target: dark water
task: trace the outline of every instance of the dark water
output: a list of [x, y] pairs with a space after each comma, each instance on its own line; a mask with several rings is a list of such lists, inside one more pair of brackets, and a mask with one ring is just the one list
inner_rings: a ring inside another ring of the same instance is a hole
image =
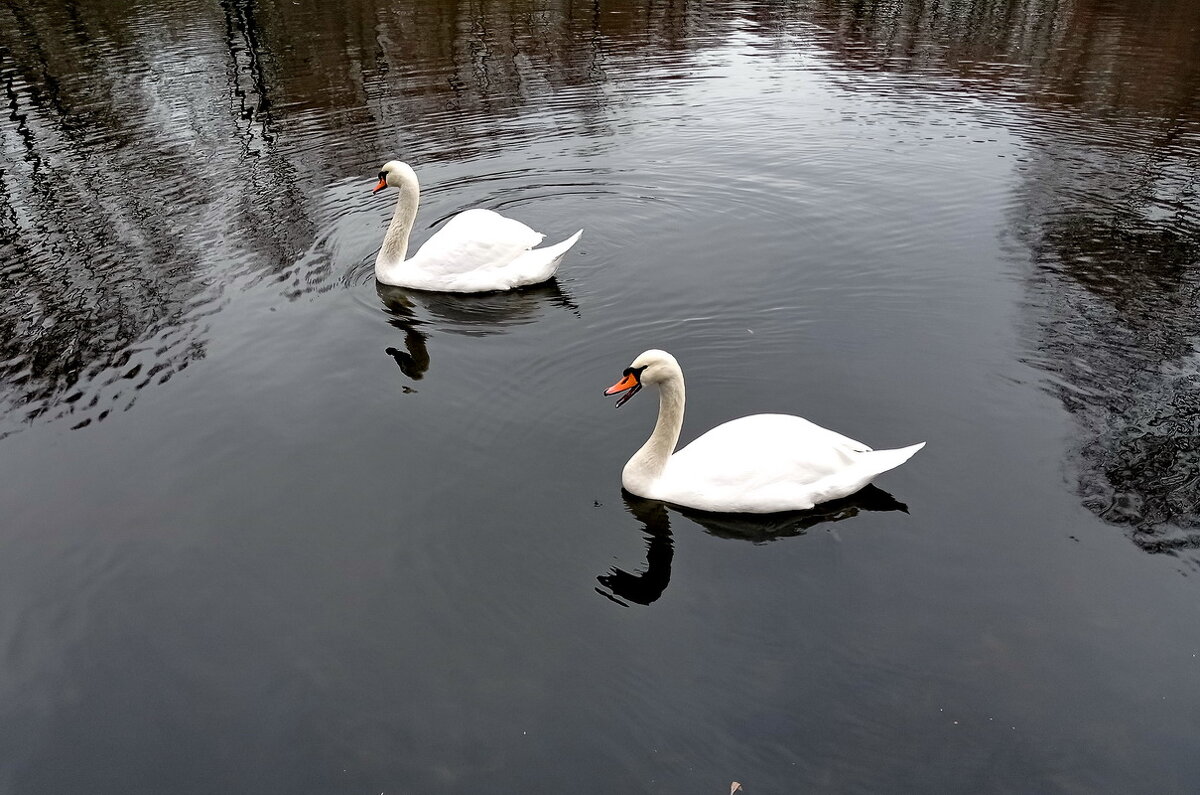
[[[727, 792], [735, 779], [749, 792], [1195, 792], [1200, 781], [1200, 219], [1200, 7], [1188, 0], [955, 2], [376, 3], [273, 0], [9, 3], [0, 4], [0, 403], [0, 791], [18, 793]], [[814, 514], [752, 523], [692, 515], [621, 495], [619, 469], [651, 429], [655, 402], [642, 396], [617, 413], [599, 393], [646, 347], [673, 351], [689, 376], [687, 439], [739, 413], [791, 411], [881, 447], [928, 441], [926, 450], [870, 491]], [[369, 194], [379, 164], [395, 156], [413, 163], [425, 187], [415, 243], [452, 213], [474, 205], [503, 210], [557, 239], [586, 228], [553, 284], [516, 294], [452, 298], [375, 287], [371, 266], [394, 199]]]

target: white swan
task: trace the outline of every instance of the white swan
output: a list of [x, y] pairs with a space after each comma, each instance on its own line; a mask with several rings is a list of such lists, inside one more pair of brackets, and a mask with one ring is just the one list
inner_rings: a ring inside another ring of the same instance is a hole
[[563, 255], [580, 237], [582, 230], [556, 245], [533, 249], [545, 236], [522, 223], [485, 209], [471, 209], [456, 215], [422, 245], [412, 258], [405, 261], [409, 238], [419, 203], [419, 184], [416, 174], [408, 164], [394, 160], [382, 165], [375, 193], [389, 186], [400, 188], [396, 208], [375, 263], [375, 274], [378, 281], [390, 285], [430, 291], [469, 293], [506, 290], [547, 281], [553, 275]]
[[924, 442], [900, 449], [874, 451], [864, 444], [793, 415], [761, 414], [747, 416], [719, 425], [675, 453], [683, 421], [685, 394], [683, 373], [675, 358], [663, 350], [650, 350], [640, 354], [624, 372], [621, 380], [604, 391], [606, 395], [624, 393], [617, 403], [619, 408], [646, 384], [660, 387], [659, 415], [651, 437], [624, 466], [621, 484], [632, 494], [706, 511], [737, 513], [765, 513], [812, 509], [815, 504], [854, 494], [879, 474], [900, 465], [924, 446]]

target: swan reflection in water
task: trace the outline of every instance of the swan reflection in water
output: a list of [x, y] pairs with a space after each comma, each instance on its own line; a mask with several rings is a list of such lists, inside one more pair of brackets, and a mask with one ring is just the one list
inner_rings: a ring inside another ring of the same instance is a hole
[[389, 346], [384, 351], [394, 359], [404, 374], [414, 381], [420, 380], [431, 366], [428, 345], [431, 330], [470, 336], [485, 336], [504, 332], [510, 327], [534, 322], [550, 307], [561, 307], [579, 316], [578, 307], [553, 279], [545, 283], [513, 291], [478, 294], [437, 293], [412, 290], [376, 282], [377, 293], [388, 315], [388, 323], [403, 332], [403, 349]]
[[[803, 534], [816, 525], [851, 518], [863, 511], [908, 511], [907, 506], [885, 491], [873, 485], [869, 485], [853, 495], [821, 504], [810, 510], [770, 514], [721, 514], [704, 512], [672, 505], [671, 509], [702, 526], [709, 534], [722, 538], [743, 540], [758, 544]], [[630, 603], [649, 605], [660, 597], [669, 583], [674, 546], [667, 503], [638, 497], [623, 489], [622, 494], [627, 510], [643, 524], [647, 538], [646, 566], [643, 572], [635, 574], [616, 567], [597, 578], [602, 588], [596, 588], [596, 592], [625, 607]]]

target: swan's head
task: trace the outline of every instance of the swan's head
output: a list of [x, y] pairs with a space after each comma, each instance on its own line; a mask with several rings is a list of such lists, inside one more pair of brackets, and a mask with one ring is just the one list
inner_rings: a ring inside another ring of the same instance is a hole
[[641, 354], [624, 370], [622, 379], [612, 386], [605, 390], [604, 394], [609, 396], [624, 393], [616, 403], [616, 407], [620, 407], [647, 384], [657, 385], [671, 378], [678, 378], [681, 374], [681, 369], [676, 359], [670, 354], [662, 350], [652, 349]]
[[383, 165], [379, 173], [379, 180], [372, 192], [376, 193], [388, 186], [399, 188], [406, 184], [410, 184], [415, 187], [419, 184], [415, 171], [406, 163], [396, 160], [392, 160]]

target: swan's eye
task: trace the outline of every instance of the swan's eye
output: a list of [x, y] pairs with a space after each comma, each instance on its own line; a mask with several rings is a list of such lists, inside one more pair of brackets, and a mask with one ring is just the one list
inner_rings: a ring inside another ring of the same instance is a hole
[[623, 376], [632, 376], [640, 382], [641, 374], [647, 369], [648, 365], [636, 368], [630, 366], [623, 371]]
[[380, 180], [382, 180], [386, 181], [386, 172], [381, 171], [378, 176]]

